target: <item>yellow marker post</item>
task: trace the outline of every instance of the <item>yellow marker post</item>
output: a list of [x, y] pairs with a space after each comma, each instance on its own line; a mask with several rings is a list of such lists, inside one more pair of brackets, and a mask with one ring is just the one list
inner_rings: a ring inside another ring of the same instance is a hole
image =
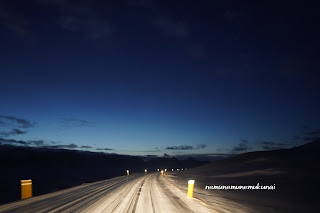
[[193, 180], [189, 180], [188, 183], [188, 192], [187, 197], [189, 198], [193, 198], [193, 194], [194, 186], [195, 181]]
[[163, 170], [161, 170], [161, 175], [163, 175]]
[[24, 199], [32, 197], [32, 180], [30, 179], [28, 180], [21, 180], [21, 199]]
[[127, 174], [129, 177], [129, 170], [127, 170]]

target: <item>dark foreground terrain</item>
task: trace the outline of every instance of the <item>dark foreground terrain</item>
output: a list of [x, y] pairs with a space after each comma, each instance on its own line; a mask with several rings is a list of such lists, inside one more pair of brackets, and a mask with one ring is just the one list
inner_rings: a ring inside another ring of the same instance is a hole
[[158, 172], [154, 172], [147, 174], [141, 173], [118, 177], [97, 182], [78, 186], [56, 192], [19, 201], [3, 205], [0, 205], [0, 213], [4, 212], [17, 213], [36, 213], [85, 212], [114, 213], [148, 213], [152, 212], [163, 213], [182, 213], [186, 212], [203, 213], [213, 213], [218, 212], [199, 200], [187, 198], [186, 193], [182, 192], [171, 184]]
[[131, 174], [138, 173], [143, 173], [145, 168], [150, 171], [156, 171], [159, 166], [174, 168], [181, 168], [187, 165], [189, 168], [201, 165], [208, 162], [194, 160], [191, 158], [184, 160], [179, 160], [175, 158], [157, 158], [146, 161], [139, 157], [122, 155], [88, 152], [69, 150], [22, 147], [18, 147], [6, 145], [1, 145], [0, 148], [0, 204], [16, 201], [20, 199], [20, 180], [25, 179], [32, 179], [33, 185], [33, 195], [36, 196], [56, 191], [83, 184], [103, 180], [114, 177], [125, 175], [128, 168]]
[[[185, 171], [182, 173], [177, 171], [170, 173], [165, 177], [183, 191], [187, 191], [187, 181], [191, 179], [195, 179], [195, 197], [197, 197], [223, 212], [314, 212], [318, 211], [320, 169], [319, 162], [320, 141], [316, 141], [296, 148], [269, 151], [253, 152], [239, 155], [226, 159], [218, 161]], [[275, 184], [276, 190], [205, 190], [205, 185], [255, 185], [258, 183], [261, 185], [271, 185]]]

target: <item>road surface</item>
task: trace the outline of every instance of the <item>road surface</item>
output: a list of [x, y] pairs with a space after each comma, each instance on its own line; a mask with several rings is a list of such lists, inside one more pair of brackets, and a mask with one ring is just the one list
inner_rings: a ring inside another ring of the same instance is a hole
[[32, 213], [41, 212], [45, 213], [62, 212], [105, 212], [122, 213], [131, 212], [154, 213], [189, 212], [217, 212], [205, 203], [195, 198], [191, 199], [187, 198], [186, 192], [182, 191], [176, 187], [165, 178], [158, 173], [146, 174], [135, 174], [128, 176], [124, 176], [88, 184], [85, 184], [64, 190], [11, 203], [0, 206], [0, 212], [14, 212]]

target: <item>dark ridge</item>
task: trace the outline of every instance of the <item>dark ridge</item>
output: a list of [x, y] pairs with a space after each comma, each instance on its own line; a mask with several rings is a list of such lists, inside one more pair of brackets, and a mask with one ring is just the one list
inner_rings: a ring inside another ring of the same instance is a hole
[[[256, 208], [254, 212], [311, 212], [317, 208], [318, 194], [320, 188], [318, 182], [320, 178], [320, 160], [319, 156], [320, 146], [320, 141], [317, 140], [307, 144], [289, 149], [284, 149], [268, 151], [263, 151], [251, 152], [242, 154], [222, 160], [213, 162], [202, 166], [185, 171], [183, 174], [178, 172], [174, 174], [185, 182], [189, 179], [193, 179], [197, 180], [197, 187], [201, 189], [205, 189], [206, 185], [214, 184], [219, 185], [254, 185], [258, 183], [261, 185], [276, 185], [277, 187], [275, 191], [262, 190], [253, 191], [247, 190], [243, 191], [239, 190], [234, 191], [212, 190], [207, 192], [222, 196], [245, 205]], [[270, 210], [266, 210], [267, 205]]]

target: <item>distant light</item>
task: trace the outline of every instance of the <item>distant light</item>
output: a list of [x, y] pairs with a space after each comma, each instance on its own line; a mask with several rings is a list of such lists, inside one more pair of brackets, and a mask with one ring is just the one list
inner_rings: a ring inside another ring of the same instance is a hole
[[172, 171], [174, 170], [173, 168]]
[[159, 169], [156, 170], [159, 171]]
[[129, 170], [127, 170], [127, 175], [129, 175]]
[[167, 170], [168, 169], [165, 169], [165, 173]]
[[179, 169], [176, 170], [179, 171]]
[[147, 171], [147, 169], [145, 169], [145, 174]]
[[161, 174], [163, 175], [163, 170], [161, 170]]
[[183, 169], [184, 168], [180, 169], [183, 170]]

